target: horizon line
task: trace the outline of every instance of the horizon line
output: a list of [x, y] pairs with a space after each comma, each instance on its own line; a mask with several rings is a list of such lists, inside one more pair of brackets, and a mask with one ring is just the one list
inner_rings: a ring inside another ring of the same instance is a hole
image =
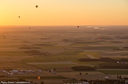
[[28, 27], [33, 26], [128, 26], [128, 25], [0, 25], [1, 26], [9, 26], [7, 27], [11, 26], [9, 27], [14, 26], [30, 26]]

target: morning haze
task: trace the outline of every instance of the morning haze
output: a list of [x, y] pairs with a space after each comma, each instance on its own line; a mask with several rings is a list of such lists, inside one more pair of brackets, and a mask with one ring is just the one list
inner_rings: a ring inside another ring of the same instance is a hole
[[128, 32], [128, 4], [127, 0], [0, 0], [0, 11], [1, 9], [0, 18], [0, 84], [33, 84], [128, 84]]

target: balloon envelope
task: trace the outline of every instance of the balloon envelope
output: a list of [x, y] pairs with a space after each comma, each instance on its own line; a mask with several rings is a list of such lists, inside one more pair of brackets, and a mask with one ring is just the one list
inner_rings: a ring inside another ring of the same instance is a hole
[[38, 5], [36, 5], [36, 8], [38, 8]]

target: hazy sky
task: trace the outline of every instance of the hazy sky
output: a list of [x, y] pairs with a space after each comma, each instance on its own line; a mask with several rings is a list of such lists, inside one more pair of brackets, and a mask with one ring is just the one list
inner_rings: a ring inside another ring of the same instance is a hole
[[[128, 0], [0, 0], [0, 25], [47, 25], [45, 26], [50, 25], [128, 25]], [[37, 8], [34, 6], [36, 5], [40, 6]], [[22, 18], [18, 18], [19, 15]]]

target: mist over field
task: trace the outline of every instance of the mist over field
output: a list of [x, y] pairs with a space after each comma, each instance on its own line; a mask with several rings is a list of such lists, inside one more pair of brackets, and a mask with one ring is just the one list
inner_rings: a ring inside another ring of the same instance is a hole
[[[5, 26], [1, 26], [0, 29], [0, 61], [1, 65], [0, 67], [1, 71], [0, 72], [3, 76], [0, 78], [13, 78], [17, 79], [16, 77], [28, 80], [32, 80], [39, 83], [43, 81], [47, 84], [51, 84], [48, 80], [54, 80], [56, 84], [62, 84], [63, 80], [67, 80], [69, 78], [74, 78], [78, 80], [83, 79], [84, 76], [87, 80], [89, 80], [93, 79], [94, 80], [99, 79], [103, 80], [106, 76], [110, 79], [116, 79], [117, 75], [121, 75], [123, 77], [127, 77], [128, 75], [128, 35], [127, 30], [128, 32], [128, 26], [73, 26]], [[42, 79], [38, 82], [36, 79], [39, 75]], [[13, 72], [13, 70], [17, 70], [17, 72]], [[27, 70], [29, 71], [24, 71]]]

